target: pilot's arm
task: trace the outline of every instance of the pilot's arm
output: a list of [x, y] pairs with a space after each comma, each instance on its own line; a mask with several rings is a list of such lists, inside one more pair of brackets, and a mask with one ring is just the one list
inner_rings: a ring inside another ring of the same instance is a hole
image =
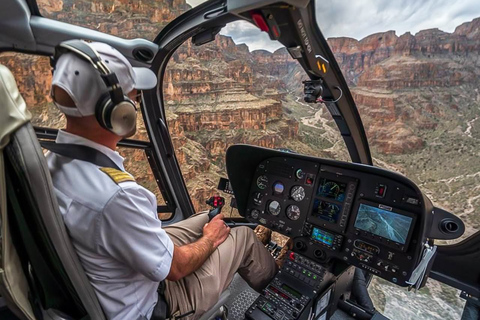
[[162, 224], [156, 213], [157, 205], [147, 190], [133, 182], [131, 185], [126, 185], [113, 195], [106, 206], [98, 225], [98, 251], [111, 256], [118, 260], [123, 262], [153, 281], [161, 281], [165, 279], [176, 281], [197, 270], [213, 252], [227, 237], [230, 230], [224, 223], [221, 214], [203, 227], [204, 235], [194, 243], [182, 246], [175, 246], [170, 238], [162, 227]]

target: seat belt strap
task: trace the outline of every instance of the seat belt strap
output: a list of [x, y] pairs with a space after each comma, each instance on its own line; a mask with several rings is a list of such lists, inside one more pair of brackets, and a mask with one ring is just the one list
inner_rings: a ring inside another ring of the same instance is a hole
[[40, 141], [41, 146], [46, 149], [56, 154], [73, 159], [78, 160], [89, 162], [98, 166], [102, 167], [106, 167], [113, 168], [118, 170], [123, 171], [121, 168], [116, 165], [114, 161], [107, 156], [101, 152], [93, 148], [87, 146], [75, 144], [56, 143], [51, 141]]

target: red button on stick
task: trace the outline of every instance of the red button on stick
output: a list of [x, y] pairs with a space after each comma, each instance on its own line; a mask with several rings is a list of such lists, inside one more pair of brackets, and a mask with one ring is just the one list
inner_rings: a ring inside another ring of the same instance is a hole
[[291, 252], [289, 257], [291, 261], [292, 260], [295, 260], [295, 256], [293, 252]]

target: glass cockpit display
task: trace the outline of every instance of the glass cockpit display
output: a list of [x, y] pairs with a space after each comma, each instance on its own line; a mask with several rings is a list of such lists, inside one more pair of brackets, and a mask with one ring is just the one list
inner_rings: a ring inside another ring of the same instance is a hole
[[318, 228], [314, 227], [312, 231], [312, 236], [311, 234], [312, 239], [316, 240], [330, 247], [333, 245], [334, 237], [334, 235], [328, 232], [322, 230]]
[[319, 199], [315, 199], [314, 202], [312, 212], [312, 216], [325, 220], [332, 223], [336, 223], [338, 220], [339, 216], [341, 212], [341, 205], [336, 204], [323, 200]]
[[359, 207], [358, 212], [354, 226], [356, 228], [373, 234], [386, 239], [392, 241], [402, 244], [406, 243], [413, 219], [412, 217], [407, 216], [376, 207], [361, 203]]
[[317, 192], [317, 196], [319, 197], [323, 197], [335, 200], [341, 202], [343, 202], [345, 198], [346, 190], [346, 183], [343, 183], [335, 181], [325, 178], [323, 178], [320, 182]]

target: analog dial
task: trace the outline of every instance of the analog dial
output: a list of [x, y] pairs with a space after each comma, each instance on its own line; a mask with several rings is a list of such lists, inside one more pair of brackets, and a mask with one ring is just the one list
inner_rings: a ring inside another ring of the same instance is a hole
[[322, 188], [322, 192], [327, 195], [331, 195], [329, 196], [336, 199], [338, 195], [340, 190], [340, 186], [337, 183], [330, 181], [326, 183], [325, 183], [323, 187]]
[[278, 194], [282, 194], [284, 191], [285, 187], [283, 183], [279, 181], [274, 184], [273, 189], [274, 193]]
[[301, 186], [293, 186], [290, 193], [291, 198], [297, 202], [298, 202], [302, 201], [305, 197], [305, 189]]
[[300, 208], [296, 205], [289, 205], [291, 206], [287, 207], [286, 212], [287, 217], [291, 220], [298, 220], [300, 217], [301, 211], [300, 213]]
[[301, 169], [297, 169], [295, 173], [295, 174], [297, 178], [298, 179], [300, 180], [304, 178], [305, 176], [305, 172]]
[[257, 187], [262, 190], [263, 190], [267, 187], [268, 183], [268, 177], [266, 175], [262, 175], [257, 178]]
[[276, 216], [280, 214], [281, 210], [281, 206], [279, 202], [277, 201], [271, 201], [268, 206], [268, 212], [273, 215]]
[[253, 209], [250, 214], [253, 219], [258, 219], [259, 215], [260, 215], [260, 211], [256, 209]]
[[262, 204], [263, 194], [259, 192], [255, 192], [253, 195], [253, 200], [254, 204], [258, 206]]

